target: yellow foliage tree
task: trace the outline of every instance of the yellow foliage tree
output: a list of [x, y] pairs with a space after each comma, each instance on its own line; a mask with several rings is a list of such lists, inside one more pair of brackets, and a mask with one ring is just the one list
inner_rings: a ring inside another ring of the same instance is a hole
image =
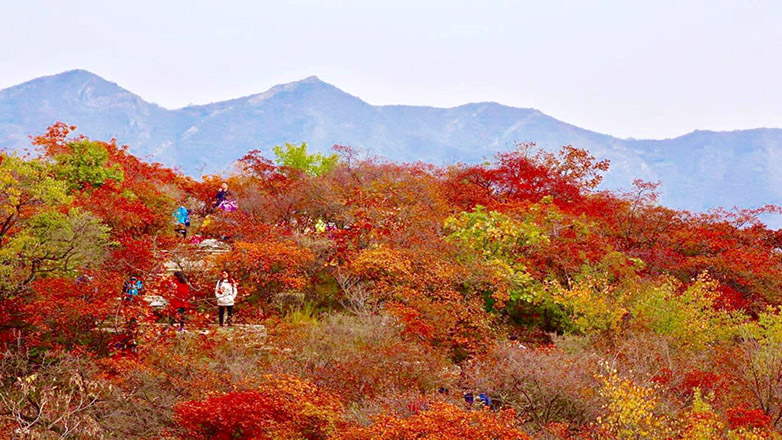
[[682, 291], [680, 283], [671, 278], [665, 278], [660, 282], [643, 285], [633, 296], [637, 299], [632, 313], [635, 319], [645, 327], [658, 334], [668, 336], [679, 346], [700, 349], [715, 341], [727, 341], [737, 334], [746, 317], [742, 312], [723, 310], [715, 307], [719, 284], [704, 272], [690, 285]]
[[604, 363], [605, 371], [597, 376], [601, 386], [599, 393], [606, 401], [603, 407], [606, 415], [598, 418], [598, 423], [604, 431], [612, 435], [617, 439], [645, 439], [654, 440], [667, 438], [669, 433], [668, 422], [664, 417], [656, 412], [658, 402], [654, 388], [641, 385], [634, 382], [630, 379], [621, 377], [615, 368]]

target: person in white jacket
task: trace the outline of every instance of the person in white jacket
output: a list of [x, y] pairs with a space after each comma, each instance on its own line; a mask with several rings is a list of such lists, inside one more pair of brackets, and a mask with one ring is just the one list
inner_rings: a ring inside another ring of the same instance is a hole
[[220, 278], [215, 287], [215, 295], [217, 299], [219, 314], [219, 324], [222, 328], [224, 321], [225, 312], [227, 311], [227, 322], [228, 326], [232, 326], [232, 319], [234, 302], [237, 295], [237, 285], [235, 280], [230, 275], [228, 271], [223, 271]]

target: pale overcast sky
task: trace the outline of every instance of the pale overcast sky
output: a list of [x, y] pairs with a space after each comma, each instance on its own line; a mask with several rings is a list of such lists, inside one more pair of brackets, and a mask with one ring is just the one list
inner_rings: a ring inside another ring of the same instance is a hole
[[274, 85], [314, 75], [370, 103], [454, 106], [469, 102], [492, 101], [519, 107], [532, 107], [577, 126], [622, 137], [672, 137], [698, 129], [728, 130], [761, 127], [782, 127], [782, 1], [686, 1], [503, 1], [499, 0], [289, 1], [72, 1], [0, 0], [0, 88], [70, 69], [83, 67], [169, 109], [217, 101], [262, 92]]

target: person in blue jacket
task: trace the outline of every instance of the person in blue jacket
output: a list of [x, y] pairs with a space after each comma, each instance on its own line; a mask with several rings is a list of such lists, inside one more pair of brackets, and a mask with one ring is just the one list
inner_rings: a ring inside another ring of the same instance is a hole
[[186, 207], [182, 206], [176, 209], [173, 215], [177, 224], [175, 230], [176, 232], [181, 234], [184, 239], [187, 234], [187, 229], [190, 225], [189, 212]]
[[143, 288], [143, 282], [135, 276], [131, 276], [128, 280], [126, 280], [123, 286], [123, 294], [124, 299], [129, 301], [133, 299], [138, 296]]

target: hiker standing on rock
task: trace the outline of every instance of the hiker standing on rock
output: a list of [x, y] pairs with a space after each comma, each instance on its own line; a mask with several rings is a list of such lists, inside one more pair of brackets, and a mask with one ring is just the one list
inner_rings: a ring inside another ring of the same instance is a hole
[[227, 323], [229, 327], [232, 325], [232, 319], [234, 302], [237, 295], [237, 285], [235, 280], [230, 275], [228, 271], [223, 271], [221, 274], [221, 278], [217, 283], [215, 287], [215, 295], [217, 299], [219, 314], [219, 324], [222, 328], [224, 321], [225, 312], [227, 311]]

